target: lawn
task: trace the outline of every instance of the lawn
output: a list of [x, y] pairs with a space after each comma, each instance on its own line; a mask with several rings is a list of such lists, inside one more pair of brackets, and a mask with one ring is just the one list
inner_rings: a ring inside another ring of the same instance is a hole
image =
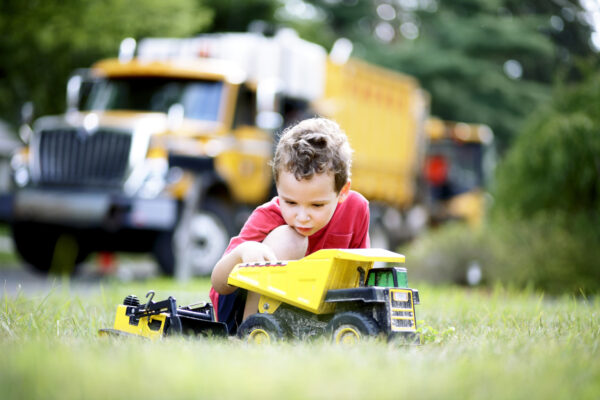
[[64, 282], [45, 294], [4, 296], [0, 304], [0, 396], [4, 399], [192, 399], [196, 398], [359, 399], [438, 398], [463, 399], [600, 399], [600, 299], [549, 298], [533, 291], [520, 291], [499, 287], [492, 289], [469, 289], [415, 284], [421, 295], [421, 305], [416, 308], [424, 345], [402, 346], [372, 341], [350, 348], [333, 345], [324, 339], [309, 343], [289, 342], [262, 347], [249, 345], [235, 339], [168, 338], [157, 342], [134, 338], [99, 338], [96, 333], [99, 328], [111, 326], [116, 304], [131, 292], [142, 298], [148, 289], [157, 290], [155, 300], [174, 295], [180, 305], [207, 299], [208, 281], [199, 279], [184, 285], [166, 280], [152, 280], [127, 284], [108, 281], [84, 297]]

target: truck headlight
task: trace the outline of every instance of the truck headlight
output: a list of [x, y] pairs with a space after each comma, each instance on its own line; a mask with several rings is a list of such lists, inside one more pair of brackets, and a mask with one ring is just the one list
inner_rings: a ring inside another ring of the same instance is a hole
[[25, 187], [30, 181], [30, 173], [28, 163], [29, 157], [29, 153], [28, 148], [22, 148], [15, 152], [11, 159], [10, 165], [11, 165], [13, 180], [15, 184], [19, 187]]
[[408, 300], [408, 293], [404, 292], [393, 291], [393, 300], [399, 302], [407, 302]]
[[166, 185], [166, 177], [168, 169], [168, 162], [164, 159], [154, 158], [146, 159], [146, 175], [139, 190], [139, 196], [143, 198], [153, 198], [159, 195]]
[[162, 192], [166, 185], [166, 181], [168, 169], [168, 161], [163, 152], [155, 151], [150, 150], [143, 163], [137, 166], [133, 171], [125, 183], [125, 192], [131, 196], [136, 195], [142, 198], [155, 198]]

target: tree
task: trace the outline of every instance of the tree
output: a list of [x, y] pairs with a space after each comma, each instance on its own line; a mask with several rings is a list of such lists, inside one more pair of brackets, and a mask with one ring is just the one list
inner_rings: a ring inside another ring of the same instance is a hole
[[495, 212], [503, 217], [528, 218], [543, 214], [555, 214], [560, 213], [570, 216], [582, 214], [589, 218], [598, 219], [600, 215], [600, 116], [600, 74], [595, 74], [578, 85], [569, 86], [562, 85], [557, 88], [551, 103], [532, 116], [508, 153], [505, 160], [498, 168], [495, 207]]
[[87, 67], [99, 58], [117, 55], [119, 42], [125, 37], [166, 36], [184, 37], [200, 31], [210, 23], [212, 14], [210, 10], [202, 6], [195, 0], [130, 0], [126, 2], [119, 0], [72, 0], [58, 1], [4, 0], [0, 5], [0, 117], [17, 125], [20, 106], [25, 102], [33, 99], [38, 115], [64, 111], [66, 79], [75, 68]]
[[214, 17], [212, 22], [208, 29], [213, 32], [243, 32], [248, 30], [250, 25], [254, 21], [263, 21], [268, 24], [273, 23], [275, 13], [279, 6], [278, 0], [203, 0], [203, 4], [212, 9], [214, 13]]
[[431, 95], [432, 113], [445, 119], [486, 123], [492, 127], [503, 148], [507, 147], [523, 121], [537, 106], [549, 99], [552, 84], [555, 79], [575, 80], [582, 79], [577, 69], [581, 58], [598, 58], [589, 45], [591, 28], [581, 16], [583, 8], [575, 1], [519, 0], [411, 0], [399, 1], [377, 0], [310, 0], [311, 4], [320, 10], [326, 38], [347, 37], [355, 43], [355, 56], [410, 74], [418, 78]]

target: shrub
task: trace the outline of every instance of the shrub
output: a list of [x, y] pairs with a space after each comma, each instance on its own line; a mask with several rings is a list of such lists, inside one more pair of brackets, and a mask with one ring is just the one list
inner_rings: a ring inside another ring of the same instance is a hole
[[591, 219], [588, 214], [549, 213], [537, 215], [531, 218], [519, 220], [496, 220], [490, 231], [490, 262], [485, 267], [485, 274], [489, 281], [510, 282], [520, 287], [531, 286], [552, 294], [567, 293], [579, 294], [600, 292], [600, 268], [597, 263], [600, 258], [600, 221]]
[[475, 230], [461, 223], [451, 223], [428, 232], [400, 251], [405, 254], [407, 259], [406, 263], [409, 273], [409, 280], [422, 280], [434, 283], [452, 283], [465, 284], [469, 283], [469, 271], [471, 271], [471, 283], [479, 283], [477, 277], [477, 267], [481, 273], [491, 264], [492, 251], [490, 243], [484, 235], [482, 230]]
[[598, 263], [600, 252], [600, 120], [600, 73], [578, 86], [558, 89], [551, 103], [532, 117], [497, 170], [495, 202], [492, 212], [493, 262], [488, 271], [494, 279], [514, 282], [520, 285], [530, 284], [550, 292], [600, 291], [600, 267]]

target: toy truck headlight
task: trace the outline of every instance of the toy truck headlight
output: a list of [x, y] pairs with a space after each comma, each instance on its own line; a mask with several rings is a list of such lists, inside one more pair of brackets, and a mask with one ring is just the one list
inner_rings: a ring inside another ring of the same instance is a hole
[[396, 302], [406, 302], [409, 300], [407, 292], [400, 292], [394, 291], [392, 295], [393, 300]]

